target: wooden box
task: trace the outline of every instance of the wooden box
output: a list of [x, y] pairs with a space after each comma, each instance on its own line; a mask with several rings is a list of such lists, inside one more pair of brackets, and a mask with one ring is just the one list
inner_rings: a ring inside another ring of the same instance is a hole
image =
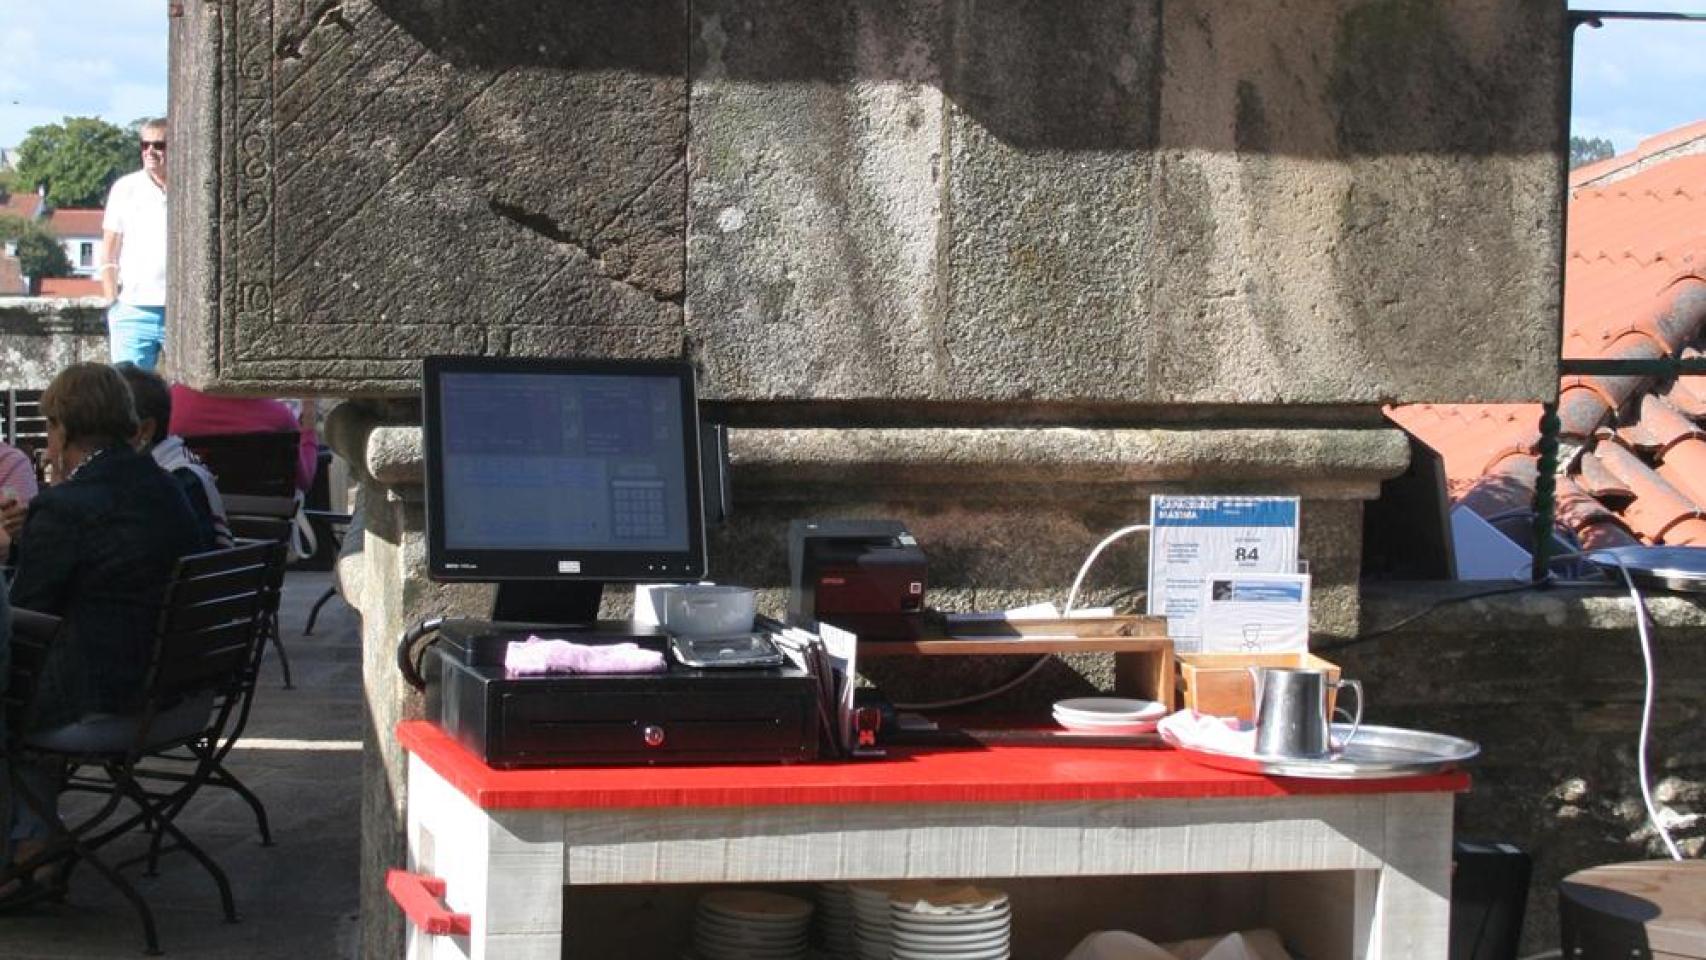
[[1007, 621], [997, 624], [952, 624], [954, 635], [906, 641], [861, 641], [858, 648], [858, 657], [915, 656], [1033, 656], [1066, 653], [1101, 652], [1113, 654], [1116, 695], [1154, 700], [1173, 708], [1175, 701], [1173, 643], [1165, 634], [1165, 618], [1138, 616], [1113, 617]]
[[[1333, 663], [1311, 653], [1250, 654], [1238, 653], [1181, 653], [1176, 657], [1179, 669], [1178, 684], [1182, 706], [1202, 713], [1254, 721], [1254, 686], [1249, 667], [1305, 667], [1326, 671], [1329, 682], [1338, 681], [1341, 669]], [[1336, 690], [1328, 690], [1329, 716], [1336, 703]]]

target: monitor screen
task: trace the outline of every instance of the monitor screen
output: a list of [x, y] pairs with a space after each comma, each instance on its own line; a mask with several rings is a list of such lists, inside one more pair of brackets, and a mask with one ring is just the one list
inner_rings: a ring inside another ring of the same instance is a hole
[[425, 360], [423, 401], [430, 575], [439, 580], [663, 580], [699, 578], [705, 571], [696, 402], [691, 368], [686, 363], [434, 357]]

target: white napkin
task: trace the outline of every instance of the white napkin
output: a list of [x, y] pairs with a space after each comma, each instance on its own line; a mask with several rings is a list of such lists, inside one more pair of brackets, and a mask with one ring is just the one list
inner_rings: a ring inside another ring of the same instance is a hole
[[1172, 954], [1139, 935], [1125, 931], [1110, 930], [1094, 932], [1085, 937], [1067, 956], [1065, 960], [1175, 960]]
[[1255, 727], [1233, 718], [1215, 717], [1187, 709], [1176, 712], [1162, 719], [1157, 728], [1163, 738], [1189, 747], [1246, 756], [1253, 755], [1255, 747]]
[[1234, 933], [1220, 937], [1209, 937], [1166, 944], [1167, 951], [1178, 960], [1292, 960], [1278, 935], [1271, 930], [1259, 929]]

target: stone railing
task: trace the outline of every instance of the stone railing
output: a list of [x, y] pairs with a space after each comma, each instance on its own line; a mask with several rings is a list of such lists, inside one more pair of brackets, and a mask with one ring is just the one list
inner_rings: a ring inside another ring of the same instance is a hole
[[105, 361], [109, 358], [104, 311], [98, 298], [0, 297], [0, 388], [13, 389], [44, 388], [59, 370], [72, 363], [87, 360]]
[[[1473, 788], [1458, 801], [1456, 831], [1458, 838], [1512, 843], [1532, 854], [1535, 866], [1524, 933], [1524, 952], [1534, 952], [1558, 943], [1557, 883], [1570, 872], [1601, 864], [1666, 856], [1644, 810], [1636, 760], [1644, 689], [1643, 660], [1631, 598], [1614, 584], [1590, 589], [1566, 587], [1465, 599], [1493, 584], [1364, 584], [1360, 611], [1366, 635], [1403, 622], [1404, 626], [1367, 641], [1324, 653], [1367, 687], [1371, 722], [1435, 730], [1477, 740], [1484, 751], [1472, 768]], [[1698, 858], [1706, 847], [1706, 649], [1706, 603], [1696, 596], [1655, 594], [1646, 598], [1656, 680], [1647, 769], [1656, 808], [1685, 856]]]

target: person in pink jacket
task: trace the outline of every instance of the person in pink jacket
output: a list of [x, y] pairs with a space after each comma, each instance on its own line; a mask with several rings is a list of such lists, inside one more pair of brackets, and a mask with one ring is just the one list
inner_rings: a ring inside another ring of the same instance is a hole
[[35, 468], [29, 456], [20, 450], [0, 441], [0, 500], [10, 499], [21, 505], [26, 504], [36, 496], [38, 489]]
[[285, 403], [274, 399], [218, 396], [203, 393], [180, 384], [171, 385], [171, 419], [168, 434], [187, 437], [280, 431], [300, 431], [298, 466], [295, 481], [298, 490], [306, 492], [313, 482], [318, 464], [318, 440], [315, 432], [312, 400], [306, 403], [301, 417]]

